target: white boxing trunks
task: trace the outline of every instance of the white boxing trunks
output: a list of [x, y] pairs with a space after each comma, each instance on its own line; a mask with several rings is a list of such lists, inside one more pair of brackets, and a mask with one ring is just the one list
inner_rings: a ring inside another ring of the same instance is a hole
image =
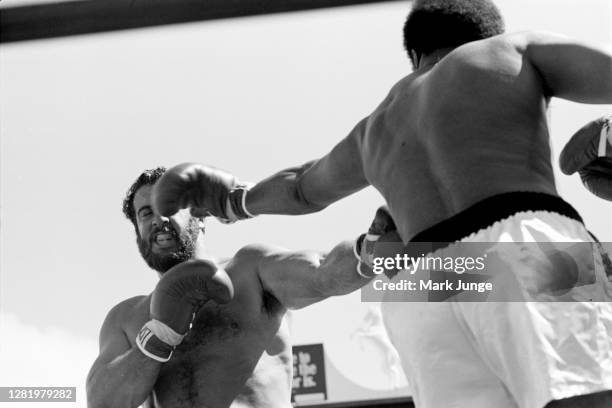
[[[399, 353], [417, 408], [542, 408], [550, 401], [612, 389], [612, 277], [596, 245], [582, 245], [593, 254], [585, 275], [588, 279], [569, 291], [564, 291], [563, 302], [542, 301], [462, 302], [453, 297], [443, 302], [413, 302], [383, 301], [382, 308], [385, 324], [391, 340]], [[490, 198], [416, 236], [411, 242], [453, 242], [431, 253], [452, 257], [456, 243], [485, 242], [551, 243], [594, 242], [574, 209], [558, 197], [535, 193], [510, 193]], [[521, 270], [514, 282], [524, 283], [530, 276], [539, 276], [550, 272], [534, 266], [533, 258], [543, 254], [528, 254], [514, 260], [513, 270]], [[390, 281], [399, 281], [409, 271], [403, 270]]]

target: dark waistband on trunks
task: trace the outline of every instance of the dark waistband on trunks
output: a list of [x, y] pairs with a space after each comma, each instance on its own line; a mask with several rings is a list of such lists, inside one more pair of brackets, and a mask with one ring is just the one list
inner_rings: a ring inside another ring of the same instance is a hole
[[475, 204], [461, 212], [415, 235], [409, 242], [456, 242], [478, 231], [489, 227], [495, 223], [520, 212], [531, 211], [545, 211], [557, 213], [583, 223], [582, 219], [576, 210], [569, 204], [559, 197], [544, 193], [530, 192], [509, 192], [487, 198]]

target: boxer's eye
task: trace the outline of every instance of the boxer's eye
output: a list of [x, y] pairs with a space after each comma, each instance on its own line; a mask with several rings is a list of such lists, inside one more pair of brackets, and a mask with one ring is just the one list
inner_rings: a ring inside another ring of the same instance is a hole
[[138, 216], [142, 219], [149, 217], [151, 214], [152, 216], [152, 211], [149, 209], [141, 209], [138, 214], [140, 215]]

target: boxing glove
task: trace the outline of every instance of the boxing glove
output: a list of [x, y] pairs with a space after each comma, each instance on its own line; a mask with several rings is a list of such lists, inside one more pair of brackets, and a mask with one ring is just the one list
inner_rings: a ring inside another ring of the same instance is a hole
[[212, 167], [194, 163], [184, 163], [167, 170], [155, 184], [152, 191], [152, 200], [155, 209], [163, 216], [169, 216], [184, 208], [190, 208], [192, 215], [200, 217], [213, 216], [226, 223], [253, 217], [246, 209], [245, 202], [248, 186], [239, 182], [233, 175], [222, 170]]
[[585, 186], [595, 195], [606, 200], [612, 201], [612, 116], [606, 116], [590, 122], [574, 134], [563, 149], [560, 156], [560, 166], [563, 173], [570, 175], [578, 171]]
[[376, 255], [376, 245], [379, 241], [386, 242], [401, 243], [401, 239], [399, 235], [394, 221], [386, 206], [381, 206], [378, 209], [367, 233], [363, 234], [357, 238], [353, 247], [354, 253], [358, 260], [357, 273], [365, 278], [370, 278], [375, 275], [372, 270], [373, 260]]
[[160, 362], [165, 362], [169, 360], [175, 347], [180, 344], [189, 329], [193, 317], [202, 305], [211, 300], [221, 304], [229, 302], [233, 297], [233, 285], [225, 271], [218, 269], [212, 262], [204, 260], [190, 260], [177, 265], [166, 272], [159, 281], [151, 297], [150, 308], [150, 314], [151, 320], [145, 324], [137, 336], [136, 343], [144, 354]]

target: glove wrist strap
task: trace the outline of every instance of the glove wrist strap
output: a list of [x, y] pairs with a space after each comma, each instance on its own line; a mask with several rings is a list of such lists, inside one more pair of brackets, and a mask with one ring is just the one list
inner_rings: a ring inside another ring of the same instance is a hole
[[361, 256], [361, 251], [364, 239], [365, 239], [366, 235], [367, 234], [363, 233], [354, 241], [353, 246], [353, 253], [357, 260], [360, 262], [362, 261]]
[[226, 222], [232, 223], [237, 221], [256, 217], [251, 213], [250, 213], [246, 207], [246, 196], [252, 184], [239, 184], [230, 190], [227, 198], [226, 207]]
[[603, 124], [601, 129], [599, 142], [598, 147], [598, 157], [607, 157], [612, 153], [611, 151], [608, 155], [606, 151], [607, 149], [607, 145], [612, 146], [612, 115], [606, 118]]
[[165, 362], [169, 361], [176, 346], [182, 342], [184, 335], [179, 334], [163, 323], [153, 318], [142, 327], [136, 338], [136, 344], [142, 353], [155, 360], [161, 362]]
[[[370, 234], [363, 233], [355, 241], [353, 245], [353, 252], [358, 262], [356, 268], [357, 273], [364, 278], [370, 279], [375, 275], [372, 270], [374, 247], [375, 243], [380, 237], [380, 235]], [[367, 274], [363, 272], [364, 267], [368, 270]]]

